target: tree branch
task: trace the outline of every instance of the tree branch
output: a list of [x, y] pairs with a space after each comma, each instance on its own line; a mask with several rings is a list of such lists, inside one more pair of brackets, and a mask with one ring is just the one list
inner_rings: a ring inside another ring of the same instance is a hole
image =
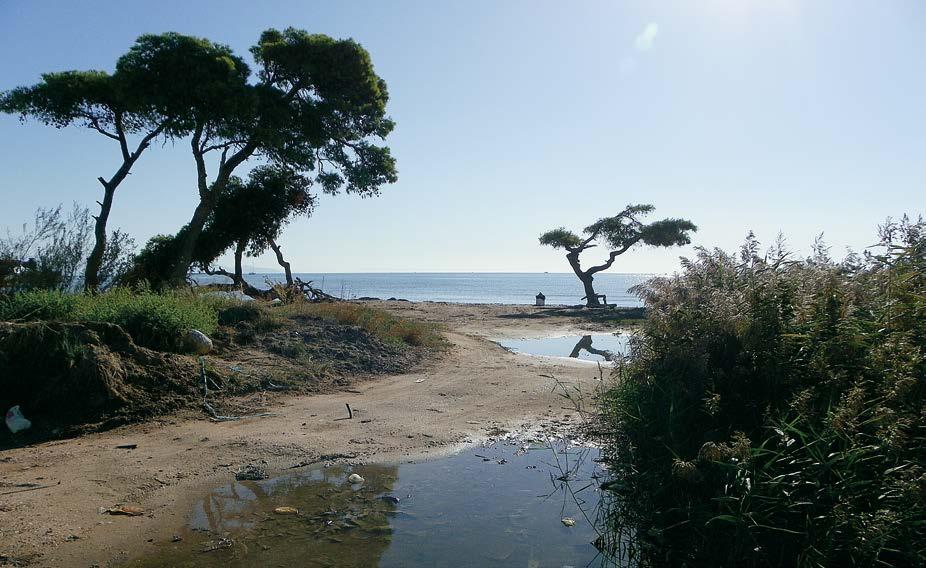
[[89, 115], [85, 115], [85, 118], [89, 121], [90, 127], [102, 134], [110, 138], [121, 142], [119, 136], [115, 134], [108, 131], [101, 126], [97, 118]]
[[631, 247], [642, 239], [642, 235], [638, 233], [638, 235], [624, 244], [620, 249], [610, 252], [608, 261], [601, 265], [591, 267], [585, 271], [585, 275], [591, 275], [609, 268], [612, 266], [617, 256], [621, 255], [631, 248]]
[[191, 140], [191, 145], [197, 169], [198, 190], [201, 198], [205, 198], [208, 192], [207, 172], [205, 162], [201, 150], [201, 141], [203, 133], [204, 125], [200, 123], [196, 127]]
[[129, 151], [122, 119], [122, 115], [120, 112], [116, 112], [114, 118], [114, 123], [117, 133], [121, 151], [124, 161], [129, 161], [133, 159]]

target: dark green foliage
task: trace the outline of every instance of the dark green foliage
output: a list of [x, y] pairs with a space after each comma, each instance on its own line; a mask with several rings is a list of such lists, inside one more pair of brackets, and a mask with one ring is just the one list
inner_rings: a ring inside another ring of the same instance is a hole
[[252, 104], [247, 95], [247, 79], [250, 74], [249, 66], [228, 47], [202, 38], [169, 32], [160, 34], [146, 34], [139, 37], [131, 48], [117, 62], [115, 75], [122, 90], [138, 110], [148, 116], [167, 118], [166, 135], [187, 136], [203, 119], [219, 120], [226, 116], [239, 114], [248, 110]]
[[[375, 74], [368, 53], [357, 43], [289, 28], [282, 32], [273, 29], [265, 31], [251, 51], [258, 65], [257, 80], [235, 95], [236, 104], [226, 104], [219, 113], [207, 105], [201, 112], [194, 110], [191, 145], [197, 169], [197, 185], [200, 201], [189, 223], [189, 232], [180, 239], [178, 261], [170, 279], [181, 281], [194, 259], [197, 242], [216, 205], [226, 191], [237, 168], [258, 154], [275, 165], [301, 175], [311, 175], [324, 192], [335, 194], [341, 191], [367, 196], [377, 195], [382, 185], [396, 181], [395, 163], [387, 147], [377, 146], [373, 140], [384, 138], [393, 128], [393, 122], [385, 116], [385, 107], [388, 96], [384, 81]], [[211, 155], [222, 155], [211, 184], [207, 167]]]
[[[176, 264], [178, 247], [177, 236], [165, 235], [156, 235], [150, 239], [139, 253], [134, 257], [132, 265], [122, 279], [123, 284], [134, 286], [145, 285], [157, 290], [166, 286], [169, 282], [169, 276]], [[187, 228], [183, 228], [177, 235], [181, 235]]]
[[247, 183], [233, 176], [220, 196], [197, 244], [194, 261], [204, 267], [210, 266], [222, 253], [239, 243], [246, 243], [248, 256], [256, 256], [267, 250], [271, 241], [277, 239], [284, 225], [295, 216], [310, 214], [317, 200], [310, 192], [310, 180], [282, 166], [258, 166], [250, 172]]
[[638, 289], [646, 304], [647, 319], [632, 343], [632, 355], [603, 404], [604, 419], [612, 434], [606, 454], [621, 488], [612, 513], [612, 530], [627, 529], [640, 537], [644, 559], [673, 565], [780, 566], [923, 565], [926, 561], [926, 435], [922, 427], [926, 401], [926, 224], [906, 221], [888, 225], [881, 231], [884, 253], [832, 262], [819, 242], [811, 259], [796, 261], [779, 245], [763, 259], [757, 256], [758, 243], [750, 236], [739, 258], [717, 251], [699, 250], [697, 259], [685, 262], [682, 275], [655, 279]]
[[95, 216], [94, 246], [88, 253], [84, 268], [84, 285], [91, 290], [98, 290], [103, 283], [100, 276], [114, 243], [108, 242], [106, 227], [116, 191], [145, 150], [158, 138], [172, 139], [189, 135], [202, 120], [215, 120], [224, 116], [238, 116], [243, 108], [254, 106], [246, 93], [249, 68], [226, 47], [201, 39], [174, 33], [141, 36], [130, 50], [117, 61], [115, 73], [111, 75], [100, 71], [70, 71], [43, 74], [41, 82], [30, 87], [22, 87], [0, 94], [0, 111], [19, 115], [22, 119], [33, 118], [58, 128], [74, 125], [91, 129], [118, 143], [120, 166], [107, 178], [97, 178], [104, 189], [99, 214]]
[[70, 294], [57, 291], [40, 291], [24, 292], [0, 297], [0, 321], [48, 321], [103, 322], [116, 324], [123, 328], [140, 345], [159, 350], [176, 351], [181, 349], [183, 336], [190, 329], [197, 329], [207, 334], [214, 332], [218, 324], [216, 307], [213, 303], [190, 292], [170, 292], [158, 293], [117, 288], [100, 294]]

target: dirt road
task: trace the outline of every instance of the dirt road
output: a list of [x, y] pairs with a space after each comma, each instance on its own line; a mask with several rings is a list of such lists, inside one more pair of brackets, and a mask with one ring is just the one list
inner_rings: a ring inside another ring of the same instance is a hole
[[[421, 459], [448, 452], [500, 430], [530, 429], [553, 420], [577, 420], [573, 412], [563, 407], [563, 399], [551, 391], [555, 382], [539, 375], [552, 375], [591, 391], [596, 386], [597, 366], [573, 361], [511, 354], [488, 339], [507, 337], [533, 337], [606, 329], [603, 323], [592, 324], [572, 315], [515, 306], [475, 306], [423, 303], [385, 302], [378, 304], [403, 316], [445, 324], [452, 349], [410, 373], [354, 383], [349, 391], [325, 395], [290, 397], [280, 396], [268, 403], [272, 416], [217, 423], [196, 415], [179, 415], [91, 435], [0, 452], [0, 565], [17, 562], [37, 566], [110, 566], [140, 554], [168, 538], [186, 519], [191, 501], [208, 488], [231, 480], [236, 469], [249, 463], [261, 464], [270, 474], [324, 458], [367, 462]], [[99, 512], [120, 503], [144, 509], [142, 516], [115, 516]], [[137, 444], [135, 449], [116, 448], [125, 444]], [[354, 416], [348, 420], [347, 403]]]

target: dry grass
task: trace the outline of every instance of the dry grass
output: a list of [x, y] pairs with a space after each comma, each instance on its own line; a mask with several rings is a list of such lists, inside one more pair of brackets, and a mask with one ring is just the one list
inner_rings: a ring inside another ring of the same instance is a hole
[[400, 318], [384, 310], [349, 302], [317, 303], [296, 302], [279, 307], [274, 310], [285, 316], [306, 316], [317, 317], [347, 325], [359, 326], [384, 341], [392, 343], [403, 343], [409, 345], [437, 349], [445, 348], [447, 343], [438, 326], [428, 323], [418, 322]]

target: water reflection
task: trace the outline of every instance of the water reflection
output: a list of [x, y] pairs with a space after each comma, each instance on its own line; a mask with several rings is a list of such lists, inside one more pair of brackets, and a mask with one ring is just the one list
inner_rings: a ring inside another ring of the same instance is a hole
[[[554, 448], [545, 441], [508, 440], [429, 462], [395, 465], [311, 467], [303, 473], [257, 482], [236, 482], [214, 489], [197, 502], [179, 542], [163, 543], [156, 555], [130, 565], [135, 566], [328, 566], [332, 567], [391, 566], [604, 566], [612, 563], [595, 549], [602, 508], [599, 481], [605, 474], [597, 462], [598, 450], [560, 442]], [[274, 514], [275, 507], [296, 507], [298, 515]], [[353, 472], [366, 478], [363, 484], [350, 484], [346, 478]], [[574, 519], [571, 527], [562, 519]]]
[[566, 357], [588, 361], [613, 362], [623, 353], [627, 352], [629, 335], [622, 333], [612, 334], [594, 334], [524, 339], [502, 339], [497, 342], [504, 347], [514, 352], [535, 355], [558, 357]]
[[[280, 565], [289, 566], [328, 566], [361, 567], [376, 566], [390, 542], [391, 532], [389, 519], [398, 513], [395, 500], [382, 497], [390, 496], [399, 468], [393, 465], [370, 465], [354, 468], [340, 466], [312, 468], [304, 473], [255, 482], [251, 481], [235, 482], [215, 489], [196, 503], [188, 524], [179, 534], [180, 540], [164, 545], [156, 556], [137, 562], [134, 566], [218, 567]], [[346, 478], [355, 471], [365, 478], [363, 484], [350, 484]], [[294, 507], [298, 514], [279, 514], [274, 512], [277, 507]]]
[[611, 351], [606, 349], [597, 349], [592, 346], [593, 340], [591, 335], [585, 335], [578, 341], [569, 356], [572, 358], [578, 358], [583, 350], [592, 355], [596, 355], [607, 361], [615, 361], [618, 355]]

